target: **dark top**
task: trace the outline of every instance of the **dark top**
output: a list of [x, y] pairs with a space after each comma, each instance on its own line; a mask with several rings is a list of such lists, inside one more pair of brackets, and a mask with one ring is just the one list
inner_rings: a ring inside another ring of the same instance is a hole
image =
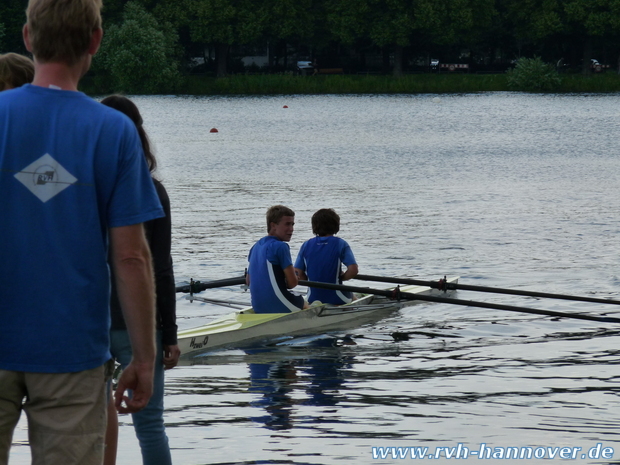
[[[164, 217], [152, 220], [144, 223], [146, 236], [152, 255], [155, 281], [156, 297], [156, 328], [162, 332], [162, 345], [177, 345], [176, 306], [176, 293], [171, 252], [171, 229], [170, 200], [164, 187], [159, 181], [154, 180], [156, 190], [165, 213]], [[116, 290], [115, 280], [112, 278], [112, 289], [110, 306], [112, 321], [111, 329], [126, 329], [126, 328]]]

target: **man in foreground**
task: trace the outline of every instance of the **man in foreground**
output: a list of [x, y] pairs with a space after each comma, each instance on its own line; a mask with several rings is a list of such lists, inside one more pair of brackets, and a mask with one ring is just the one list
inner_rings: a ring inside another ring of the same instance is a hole
[[305, 303], [303, 297], [287, 291], [297, 286], [298, 282], [294, 269], [288, 244], [294, 231], [294, 218], [295, 214], [290, 208], [280, 205], [269, 207], [266, 215], [268, 235], [259, 240], [250, 251], [248, 273], [246, 277], [246, 282], [250, 287], [252, 305], [255, 313], [289, 313], [304, 308]]
[[[107, 363], [109, 359], [109, 297], [108, 242], [119, 294], [132, 343], [133, 359], [120, 378], [115, 402], [120, 413], [139, 411], [148, 402], [152, 391], [155, 352], [154, 335], [154, 293], [150, 256], [141, 223], [163, 215], [132, 121], [76, 91], [79, 81], [88, 69], [101, 40], [101, 0], [29, 0], [24, 36], [25, 45], [34, 56], [35, 74], [33, 84], [0, 93], [0, 225], [0, 427], [0, 464], [7, 464], [12, 434], [23, 408], [27, 415], [33, 464], [101, 464], [106, 417]], [[132, 398], [123, 395], [126, 389], [133, 390]]]

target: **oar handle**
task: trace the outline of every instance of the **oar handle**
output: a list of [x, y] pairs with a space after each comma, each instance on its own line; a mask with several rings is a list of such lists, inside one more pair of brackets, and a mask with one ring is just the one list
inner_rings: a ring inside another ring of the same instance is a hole
[[176, 292], [191, 293], [196, 293], [208, 289], [238, 285], [245, 284], [245, 276], [240, 276], [238, 277], [211, 281], [205, 282], [195, 281], [191, 280], [190, 285], [176, 286]]
[[460, 284], [452, 282], [448, 282], [444, 279], [436, 281], [427, 281], [408, 278], [385, 277], [368, 275], [358, 274], [354, 279], [365, 281], [372, 281], [397, 284], [418, 285], [440, 290], [451, 290], [462, 289]]

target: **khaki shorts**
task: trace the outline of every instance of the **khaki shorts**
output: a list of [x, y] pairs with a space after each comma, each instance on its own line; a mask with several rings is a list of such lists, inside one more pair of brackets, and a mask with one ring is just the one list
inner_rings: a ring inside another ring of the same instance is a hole
[[33, 465], [39, 464], [86, 465], [102, 464], [106, 423], [107, 397], [107, 386], [110, 375], [110, 362], [94, 369], [73, 373], [48, 374], [44, 373], [28, 373], [0, 370], [0, 465], [7, 464], [14, 429], [19, 419], [22, 408], [26, 412]]

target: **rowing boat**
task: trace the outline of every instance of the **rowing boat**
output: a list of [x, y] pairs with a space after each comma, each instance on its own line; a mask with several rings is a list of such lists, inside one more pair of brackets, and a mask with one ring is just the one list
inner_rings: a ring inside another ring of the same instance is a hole
[[[345, 330], [381, 319], [389, 313], [412, 304], [414, 300], [392, 300], [386, 297], [369, 294], [364, 294], [351, 303], [338, 306], [316, 303], [306, 309], [291, 313], [256, 314], [251, 307], [229, 314], [200, 327], [179, 331], [178, 342], [183, 358], [210, 351], [229, 348], [246, 348], [267, 341], [282, 337], [300, 336], [332, 331]], [[417, 285], [400, 286], [400, 291], [410, 294], [427, 295], [448, 295], [454, 291], [434, 289], [430, 287]], [[448, 278], [447, 283], [457, 283], [458, 278]], [[199, 296], [193, 295], [192, 300], [204, 300]], [[209, 302], [208, 298], [203, 301]]]

